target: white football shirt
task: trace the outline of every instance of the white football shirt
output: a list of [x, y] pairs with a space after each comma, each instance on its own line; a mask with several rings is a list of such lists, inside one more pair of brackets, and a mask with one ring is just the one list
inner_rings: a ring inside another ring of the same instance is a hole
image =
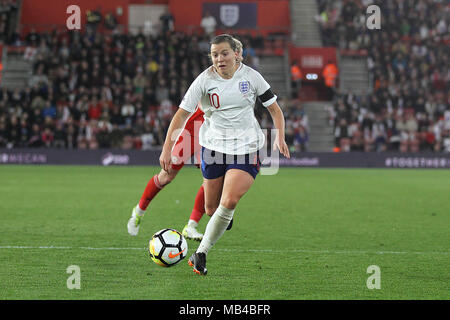
[[[204, 120], [199, 133], [199, 142], [202, 147], [227, 154], [240, 155], [255, 152], [263, 147], [265, 142], [265, 137], [254, 114], [254, 108], [257, 97], [266, 92], [271, 87], [259, 72], [241, 63], [231, 79], [223, 79], [212, 66], [201, 73], [190, 86], [179, 106], [189, 112], [194, 112], [199, 102], [204, 113]], [[275, 95], [270, 99], [262, 104], [267, 107], [277, 100]]]

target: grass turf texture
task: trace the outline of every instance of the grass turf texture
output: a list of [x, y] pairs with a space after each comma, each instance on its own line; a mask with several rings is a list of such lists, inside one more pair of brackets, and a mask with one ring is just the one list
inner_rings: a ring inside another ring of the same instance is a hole
[[[186, 259], [173, 268], [162, 268], [150, 261], [146, 249], [151, 235], [158, 230], [169, 227], [181, 230], [187, 222], [202, 177], [199, 169], [188, 167], [152, 201], [137, 238], [129, 236], [125, 228], [132, 208], [138, 201], [149, 178], [160, 170], [156, 167], [23, 166], [0, 166], [0, 215], [1, 219], [0, 258], [0, 299], [287, 299], [449, 299], [450, 261], [449, 170], [313, 169], [282, 169], [275, 176], [258, 176], [255, 183], [237, 207], [233, 229], [224, 235], [208, 255], [208, 276], [201, 277], [194, 274]], [[367, 267], [377, 264], [381, 271], [381, 289], [369, 290], [366, 285]], [[69, 265], [79, 265], [81, 272], [81, 290], [69, 290], [66, 285], [69, 275], [66, 270]], [[198, 247], [198, 242], [189, 241], [188, 257]], [[203, 231], [209, 218], [205, 215], [198, 228]]]

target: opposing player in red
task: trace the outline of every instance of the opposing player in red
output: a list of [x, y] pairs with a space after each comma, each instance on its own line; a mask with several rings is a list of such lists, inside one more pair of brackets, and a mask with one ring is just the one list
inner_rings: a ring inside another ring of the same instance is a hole
[[[162, 170], [150, 179], [144, 191], [138, 204], [133, 208], [131, 217], [128, 222], [127, 227], [129, 235], [137, 236], [140, 226], [146, 210], [150, 203], [157, 194], [176, 177], [180, 170], [190, 158], [200, 151], [201, 148], [198, 142], [198, 131], [203, 121], [203, 113], [201, 109], [197, 108], [196, 112], [189, 118], [172, 151], [172, 166], [168, 171]], [[182, 234], [189, 239], [200, 241], [203, 236], [197, 229], [198, 223], [205, 212], [204, 203], [204, 190], [202, 185], [197, 192], [193, 209], [187, 225], [183, 229]]]
[[[146, 186], [139, 202], [133, 209], [131, 216], [127, 224], [128, 233], [133, 236], [137, 235], [145, 213], [148, 206], [155, 196], [167, 185], [174, 180], [178, 173], [187, 161], [193, 157], [199, 156], [201, 149], [199, 142], [199, 129], [204, 121], [203, 112], [198, 105], [197, 109], [187, 121], [182, 132], [178, 138], [176, 143], [172, 151], [172, 163], [171, 167], [168, 171], [162, 170], [150, 179]], [[201, 241], [204, 235], [197, 230], [198, 224], [205, 212], [204, 188], [202, 183], [195, 198], [194, 206], [187, 224], [182, 231], [183, 236], [192, 240]], [[242, 44], [238, 39], [234, 39], [239, 52], [237, 63], [240, 63], [244, 60], [242, 55], [243, 49]], [[228, 231], [232, 228], [233, 221], [232, 219], [227, 228]]]

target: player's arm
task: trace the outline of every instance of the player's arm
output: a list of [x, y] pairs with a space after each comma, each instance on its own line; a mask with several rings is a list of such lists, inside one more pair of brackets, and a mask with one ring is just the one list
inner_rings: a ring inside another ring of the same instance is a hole
[[166, 171], [168, 171], [171, 165], [171, 152], [174, 145], [177, 137], [176, 133], [184, 127], [186, 121], [191, 113], [183, 108], [179, 108], [172, 119], [170, 124], [168, 130], [166, 137], [160, 157], [160, 164], [162, 168]]
[[285, 121], [283, 113], [277, 102], [275, 101], [267, 107], [270, 114], [274, 123], [274, 125], [277, 130], [275, 141], [273, 147], [275, 151], [277, 147], [285, 157], [290, 158], [290, 154], [289, 149], [285, 141]]

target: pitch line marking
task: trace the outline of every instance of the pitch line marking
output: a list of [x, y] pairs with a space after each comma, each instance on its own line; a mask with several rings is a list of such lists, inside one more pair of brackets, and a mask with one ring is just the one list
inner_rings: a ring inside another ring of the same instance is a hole
[[[211, 249], [213, 250], [229, 252], [244, 252], [267, 253], [285, 253], [287, 252], [294, 253], [339, 254], [376, 254], [380, 255], [387, 254], [405, 254], [428, 255], [426, 254], [435, 255], [450, 255], [450, 252], [424, 252], [410, 251], [412, 252], [404, 251], [355, 251], [335, 250], [337, 251], [329, 250], [317, 250], [295, 249], [284, 250], [268, 249], [236, 249], [216, 248]], [[52, 249], [75, 250], [98, 250], [102, 251], [121, 250], [146, 250], [146, 247], [136, 248], [138, 247], [89, 247], [83, 246], [79, 247], [63, 246], [13, 246], [0, 246], [0, 249]]]

